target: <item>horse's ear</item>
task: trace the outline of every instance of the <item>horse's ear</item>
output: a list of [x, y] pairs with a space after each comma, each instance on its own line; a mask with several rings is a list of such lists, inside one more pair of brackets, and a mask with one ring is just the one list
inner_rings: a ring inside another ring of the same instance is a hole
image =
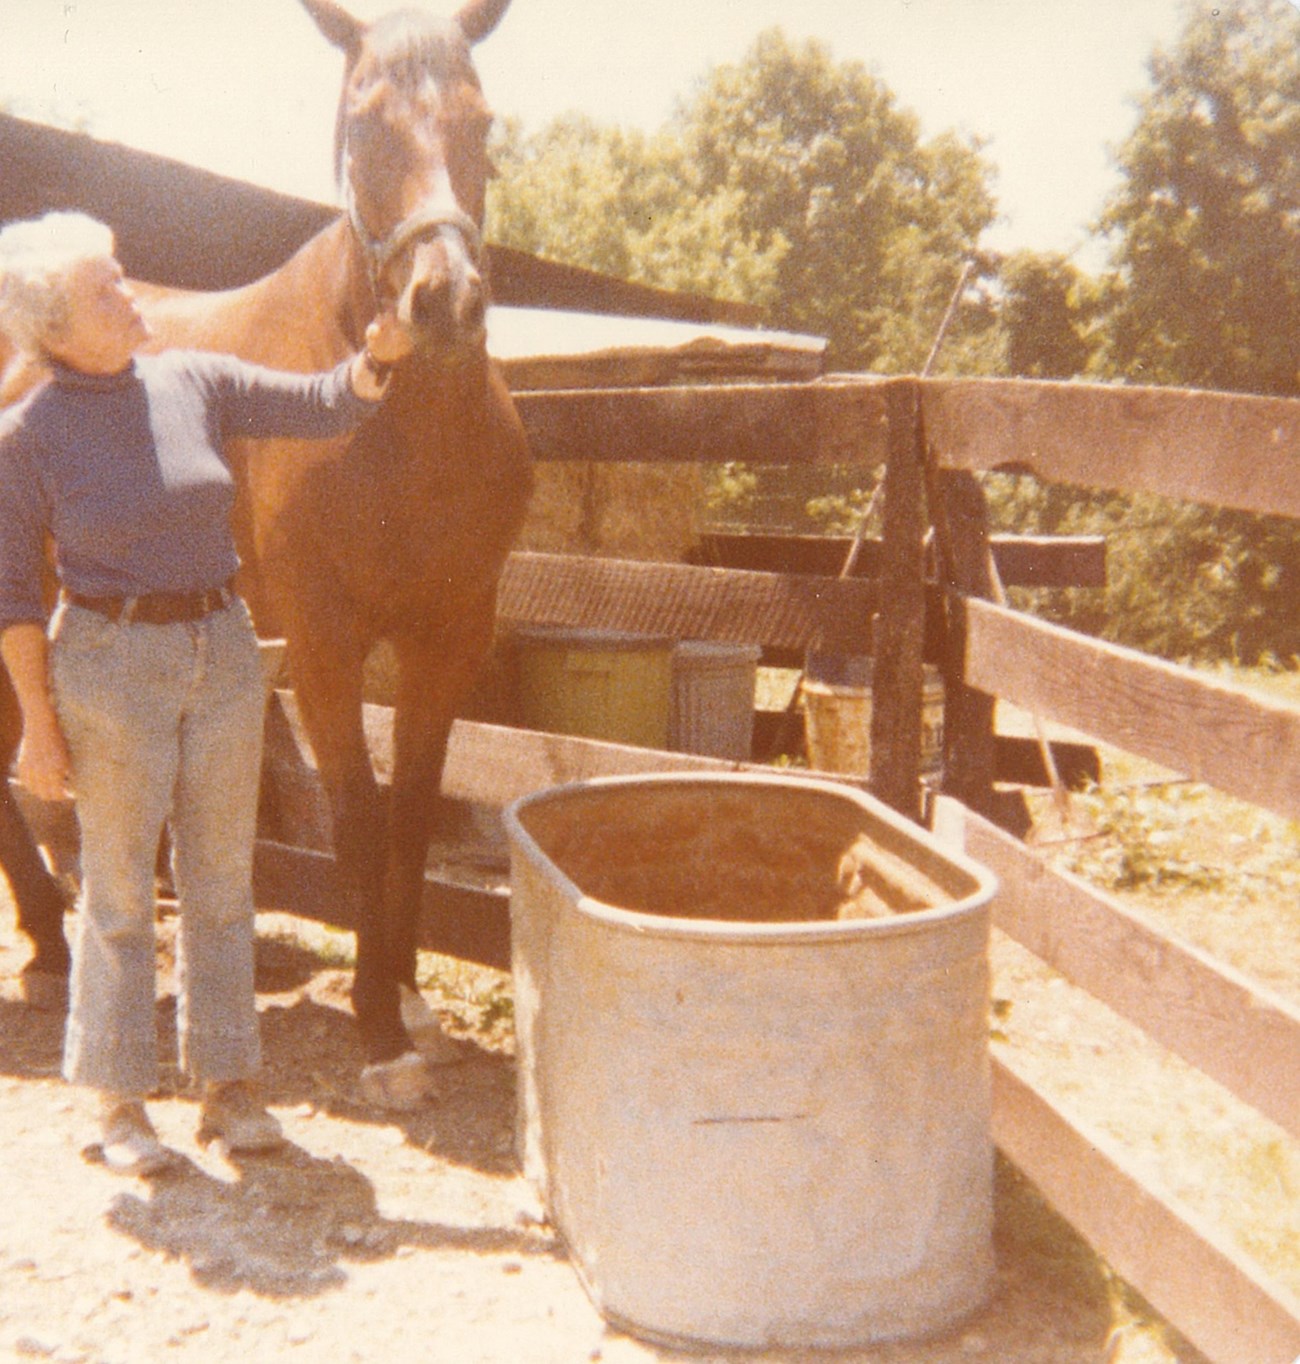
[[332, 0], [301, 0], [302, 4], [325, 38], [333, 45], [341, 49], [352, 59], [359, 50], [366, 26]]
[[495, 28], [509, 6], [511, 0], [467, 0], [456, 16], [456, 22], [471, 45], [476, 44], [489, 35]]

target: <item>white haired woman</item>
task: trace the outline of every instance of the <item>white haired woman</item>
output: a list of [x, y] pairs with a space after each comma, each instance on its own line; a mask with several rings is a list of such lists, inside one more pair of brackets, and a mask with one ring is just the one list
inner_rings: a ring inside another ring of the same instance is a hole
[[[365, 349], [323, 375], [286, 374], [200, 351], [142, 352], [151, 334], [117, 260], [111, 230], [85, 215], [58, 213], [0, 229], [0, 326], [20, 350], [48, 368], [49, 379], [0, 416], [0, 651], [22, 706], [23, 732], [16, 765], [20, 781], [43, 800], [74, 795], [81, 833], [83, 878], [64, 1057], [66, 1079], [99, 1090], [102, 1156], [112, 1168], [134, 1173], [159, 1171], [176, 1157], [160, 1143], [144, 1106], [158, 1079], [154, 1014], [154, 861], [164, 821], [170, 822], [179, 910], [178, 1026], [182, 1065], [202, 1091], [199, 1140], [221, 1139], [231, 1151], [258, 1151], [280, 1145], [283, 1133], [255, 1088], [260, 1054], [253, 982], [252, 861], [264, 694], [257, 648], [247, 608], [232, 586], [237, 560], [230, 520], [235, 484], [220, 447], [221, 432], [315, 438], [351, 431], [384, 395], [387, 369], [411, 344], [393, 316], [384, 313], [367, 331]], [[45, 538], [53, 540], [62, 592], [48, 630], [40, 586]]]

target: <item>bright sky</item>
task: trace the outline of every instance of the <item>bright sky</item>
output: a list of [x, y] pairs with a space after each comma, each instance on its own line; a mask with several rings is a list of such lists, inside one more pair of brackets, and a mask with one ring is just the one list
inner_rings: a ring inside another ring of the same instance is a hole
[[[1134, 124], [1133, 98], [1148, 85], [1145, 63], [1155, 45], [1172, 46], [1183, 26], [1181, 0], [517, 0], [497, 31], [478, 50], [478, 65], [488, 98], [498, 113], [518, 116], [533, 131], [561, 112], [575, 108], [600, 121], [655, 128], [713, 65], [741, 59], [761, 30], [779, 24], [790, 36], [822, 38], [837, 59], [860, 59], [920, 116], [926, 137], [948, 128], [984, 137], [999, 174], [996, 189], [1004, 217], [988, 243], [1003, 249], [1074, 250], [1116, 179], [1108, 154]], [[0, 101], [27, 117], [82, 118], [95, 134], [303, 196], [333, 201], [329, 146], [342, 62], [292, 0], [6, 0], [0, 61]], [[354, 12], [369, 18], [398, 0], [353, 0]], [[1100, 260], [1084, 252], [1079, 263], [1094, 269]]]

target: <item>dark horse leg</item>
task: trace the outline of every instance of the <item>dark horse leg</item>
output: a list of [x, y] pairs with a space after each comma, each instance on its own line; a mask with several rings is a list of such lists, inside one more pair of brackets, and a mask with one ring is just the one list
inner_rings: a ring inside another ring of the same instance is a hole
[[362, 711], [363, 631], [342, 603], [335, 601], [328, 621], [320, 611], [307, 618], [304, 598], [297, 599], [291, 609], [294, 618], [285, 620], [290, 670], [297, 699], [331, 805], [335, 868], [342, 920], [355, 931], [357, 958], [351, 997], [368, 1066], [385, 1065], [414, 1052], [413, 1043], [402, 1021], [394, 935], [384, 910], [384, 812], [364, 733]]
[[[395, 715], [393, 776], [389, 801], [384, 898], [392, 954], [391, 965], [399, 984], [416, 991], [416, 944], [424, 898], [425, 872], [432, 829], [442, 804], [440, 790], [449, 734], [457, 704], [477, 675], [490, 649], [494, 628], [495, 592], [478, 607], [465, 611], [451, 629], [429, 633], [412, 631], [394, 640], [399, 667], [399, 685]], [[435, 1063], [457, 1059], [460, 1049], [443, 1039], [431, 1014], [422, 1018], [418, 1040], [426, 1059]], [[413, 1006], [419, 1011], [418, 993]]]
[[[18, 929], [32, 944], [35, 952], [22, 971], [23, 994], [36, 1007], [63, 1007], [66, 1003], [70, 954], [63, 927], [66, 898], [45, 864], [6, 778], [0, 781], [0, 867], [7, 877], [16, 907]], [[21, 713], [6, 670], [0, 667], [0, 779], [8, 773], [21, 737]]]

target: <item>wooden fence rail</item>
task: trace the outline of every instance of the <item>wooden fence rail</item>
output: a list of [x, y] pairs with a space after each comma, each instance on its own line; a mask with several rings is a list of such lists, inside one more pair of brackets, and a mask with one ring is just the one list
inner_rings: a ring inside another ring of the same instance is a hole
[[962, 380], [843, 376], [804, 383], [555, 391], [518, 394], [518, 404], [538, 459], [880, 465], [888, 454], [890, 393], [900, 388], [915, 393], [920, 421], [944, 468], [973, 471], [1005, 469], [1034, 473], [1045, 480], [1119, 491], [1143, 491], [1256, 513], [1300, 517], [1300, 400], [1146, 387], [989, 379]]
[[[994, 901], [994, 924], [1066, 977], [1290, 1132], [1300, 1135], [1300, 1012], [1239, 973], [1167, 935], [1076, 878], [1049, 869], [1018, 841], [952, 800], [943, 799], [935, 823], [946, 838], [997, 873], [1001, 888]], [[1000, 1147], [1138, 1290], [1214, 1359], [1233, 1364], [1289, 1364], [1300, 1352], [1300, 1298], [1270, 1281], [1222, 1232], [1144, 1179], [1134, 1156], [1079, 1114], [1068, 1115], [1017, 1072], [1011, 1051], [998, 1056], [995, 1067], [995, 1136]]]

